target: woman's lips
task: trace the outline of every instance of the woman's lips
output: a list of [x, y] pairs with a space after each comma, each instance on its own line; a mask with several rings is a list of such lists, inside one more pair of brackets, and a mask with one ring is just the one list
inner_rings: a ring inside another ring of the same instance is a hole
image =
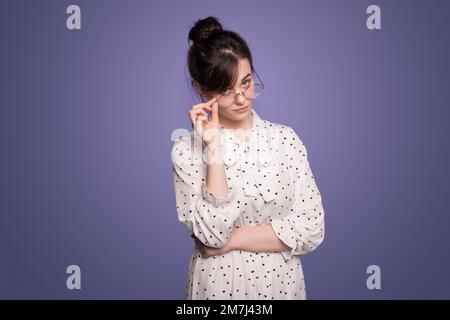
[[242, 112], [247, 111], [245, 110], [249, 107], [247, 106], [244, 107], [239, 109], [232, 110], [238, 112]]

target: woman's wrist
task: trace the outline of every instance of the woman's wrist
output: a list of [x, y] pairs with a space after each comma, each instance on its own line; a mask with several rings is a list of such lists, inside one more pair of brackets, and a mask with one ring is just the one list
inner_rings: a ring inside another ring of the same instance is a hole
[[221, 149], [221, 144], [219, 140], [215, 140], [215, 141], [209, 143], [206, 147], [206, 152], [207, 164], [210, 165], [217, 165], [224, 164], [222, 148]]
[[239, 250], [240, 250], [240, 243], [241, 237], [240, 239], [241, 232], [240, 228], [235, 228], [230, 234], [230, 238], [228, 242], [226, 244], [228, 251]]

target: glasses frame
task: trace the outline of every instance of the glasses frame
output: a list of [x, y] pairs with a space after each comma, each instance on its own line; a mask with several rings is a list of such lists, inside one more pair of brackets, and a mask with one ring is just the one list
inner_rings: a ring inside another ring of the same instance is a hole
[[[240, 92], [238, 93], [233, 90], [229, 89], [223, 92], [217, 97], [216, 98], [216, 102], [218, 102], [227, 91], [230, 91], [235, 94], [234, 95], [233, 103], [232, 103], [228, 106], [220, 106], [223, 108], [227, 108], [233, 105], [236, 101], [238, 95], [242, 94], [244, 97], [244, 98], [254, 100], [245, 96], [245, 92], [252, 86], [250, 85], [242, 92]], [[252, 73], [253, 71], [256, 75], [260, 83], [255, 83], [253, 80], [255, 87], [258, 86], [262, 89], [260, 90], [264, 90], [265, 86], [255, 69], [252, 66]], [[207, 100], [205, 101], [203, 96], [201, 96], [203, 102], [206, 102]]]

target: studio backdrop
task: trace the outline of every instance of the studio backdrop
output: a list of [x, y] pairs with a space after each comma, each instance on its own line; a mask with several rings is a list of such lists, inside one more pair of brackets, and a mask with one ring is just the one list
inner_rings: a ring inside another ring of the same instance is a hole
[[307, 147], [310, 164], [324, 204], [326, 231], [322, 246], [301, 258], [309, 299], [450, 299], [450, 219], [448, 201], [449, 184], [450, 56], [449, 1], [233, 1], [99, 1], [1, 0], [0, 9], [0, 299], [184, 299], [189, 258], [195, 243], [177, 217], [172, 171], [171, 148], [177, 133], [192, 131], [188, 110], [202, 101], [191, 86], [187, 64], [188, 32], [196, 20], [215, 15], [225, 28], [236, 31], [245, 38], [252, 52], [254, 66], [266, 88], [253, 106], [260, 117], [293, 128]]

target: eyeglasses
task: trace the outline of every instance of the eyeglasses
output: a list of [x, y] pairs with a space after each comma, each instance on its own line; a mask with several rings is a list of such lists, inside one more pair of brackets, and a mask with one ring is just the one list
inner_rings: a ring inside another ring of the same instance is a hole
[[216, 101], [217, 101], [220, 107], [225, 108], [229, 107], [235, 103], [238, 96], [241, 94], [247, 99], [252, 100], [260, 96], [264, 88], [264, 85], [255, 70], [253, 70], [257, 77], [260, 83], [254, 83], [253, 77], [244, 81], [249, 81], [249, 83], [243, 87], [243, 92], [238, 93], [233, 90], [229, 89], [227, 90], [217, 97]]
[[230, 107], [235, 103], [238, 96], [242, 94], [245, 99], [253, 100], [260, 96], [265, 86], [254, 69], [253, 71], [257, 77], [260, 83], [255, 83], [253, 77], [244, 81], [248, 81], [248, 84], [244, 85], [242, 91], [238, 93], [233, 90], [229, 89], [221, 93], [216, 99], [218, 103], [219, 107], [224, 108]]

